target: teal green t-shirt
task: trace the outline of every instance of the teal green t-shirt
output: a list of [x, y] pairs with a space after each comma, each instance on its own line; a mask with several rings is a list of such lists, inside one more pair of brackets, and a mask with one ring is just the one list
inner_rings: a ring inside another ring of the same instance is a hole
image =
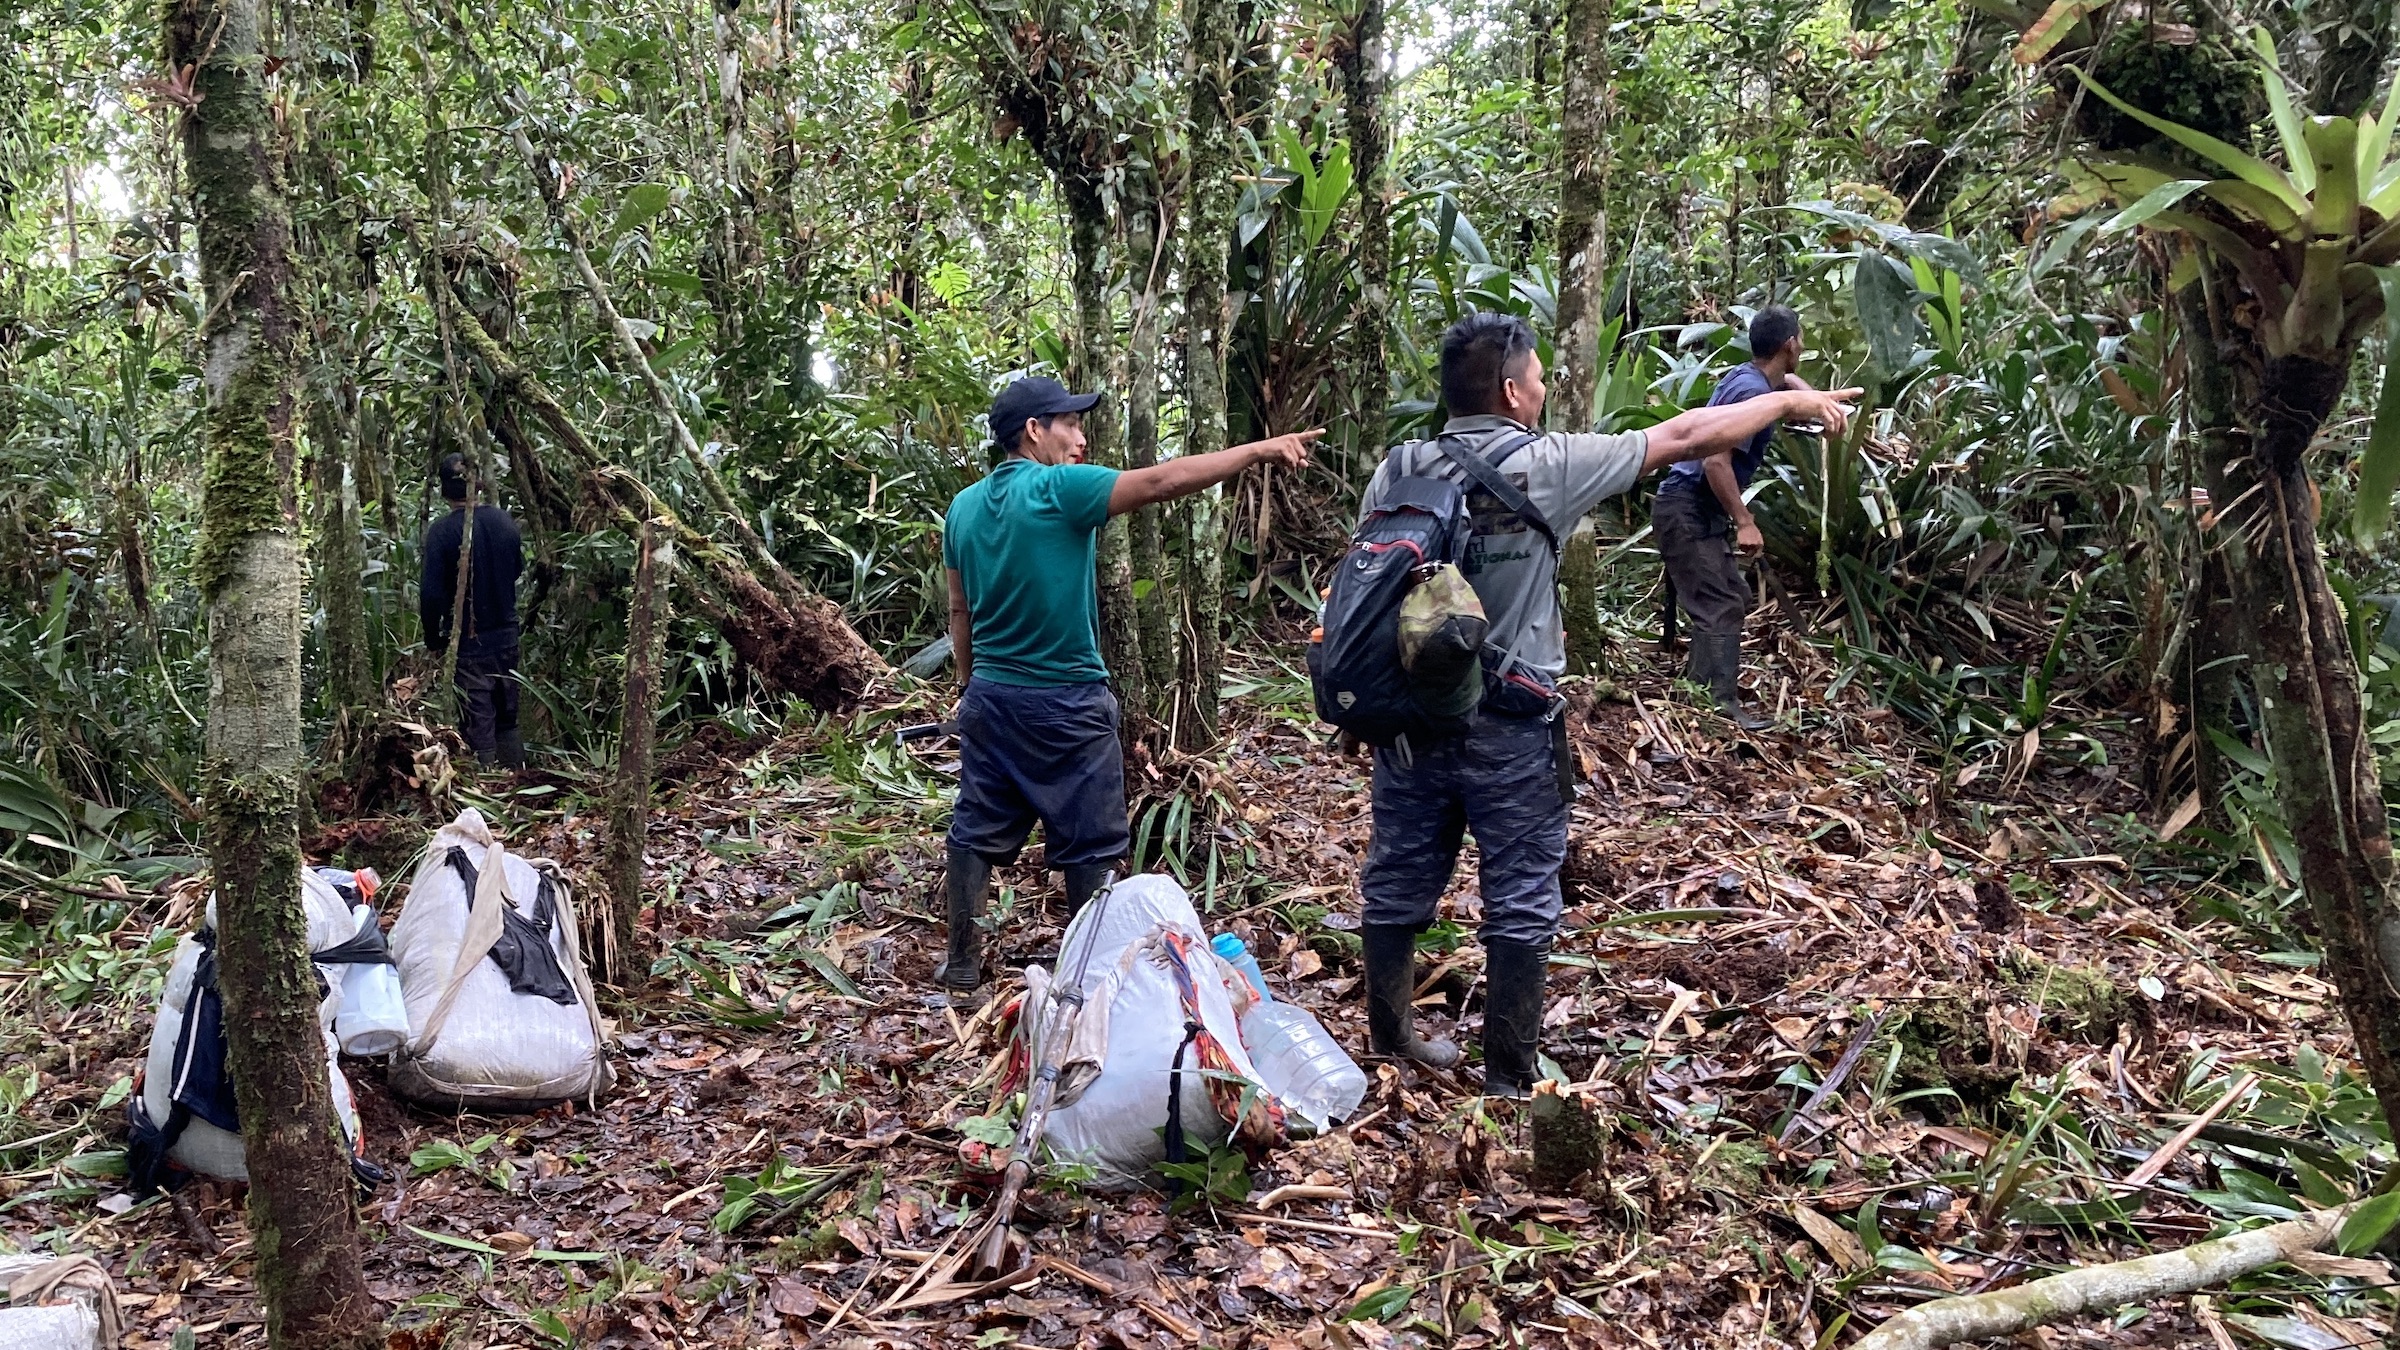
[[971, 612], [971, 674], [1005, 684], [1042, 687], [1089, 683], [1108, 678], [1098, 643], [1095, 562], [1097, 532], [1106, 521], [1117, 470], [1081, 464], [1044, 465], [1013, 456], [955, 497], [946, 518], [943, 543], [944, 565], [959, 572]]

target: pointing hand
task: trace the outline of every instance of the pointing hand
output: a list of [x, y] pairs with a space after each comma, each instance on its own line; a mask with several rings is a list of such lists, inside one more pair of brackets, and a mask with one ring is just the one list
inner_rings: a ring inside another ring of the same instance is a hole
[[1301, 468], [1308, 462], [1310, 444], [1326, 434], [1322, 427], [1310, 430], [1273, 437], [1253, 444], [1254, 462], [1275, 464], [1290, 468]]
[[1853, 387], [1834, 391], [1800, 390], [1790, 391], [1798, 414], [1793, 420], [1822, 422], [1826, 435], [1839, 435], [1845, 430], [1855, 402], [1865, 393], [1862, 387]]

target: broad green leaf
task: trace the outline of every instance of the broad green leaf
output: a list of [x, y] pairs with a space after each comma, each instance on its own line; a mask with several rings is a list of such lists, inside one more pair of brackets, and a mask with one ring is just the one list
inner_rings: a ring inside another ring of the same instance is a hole
[[1883, 255], [1860, 250], [1855, 269], [1854, 296], [1860, 322], [1868, 341], [1871, 362], [1880, 376], [1887, 379], [1904, 372], [1915, 350], [1920, 294], [1911, 275]]
[[2279, 199], [2259, 189], [2255, 185], [2236, 179], [2220, 179], [2208, 183], [2203, 190], [2206, 195], [2240, 214], [2261, 224], [2280, 235], [2297, 234], [2301, 219]]
[[2375, 1248], [2400, 1220], [2400, 1190], [2373, 1197], [2362, 1203], [2345, 1219], [2337, 1238], [2337, 1250], [2344, 1255], [2355, 1255]]
[[806, 964], [816, 971], [839, 995], [857, 1001], [868, 1002], [864, 995], [832, 959], [819, 949], [805, 948], [799, 954]]
[[2400, 208], [2400, 159], [2384, 166], [2374, 178], [2372, 188], [2368, 193], [2366, 204], [2388, 220], [2393, 217], [2396, 208]]
[[2400, 117], [2400, 80], [2395, 80], [2387, 95], [2381, 114], [2368, 116], [2362, 122], [2357, 158], [2359, 180], [2363, 186], [2377, 183], [2393, 135], [2395, 119]]
[[2272, 38], [2262, 24], [2252, 29], [2254, 47], [2262, 65], [2261, 78], [2293, 182], [2305, 194], [2316, 187], [2316, 172], [2304, 134], [2301, 121], [2291, 101]]
[[1338, 1320], [1347, 1321], [1371, 1320], [1376, 1321], [1389, 1320], [1405, 1310], [1414, 1294], [1413, 1285], [1395, 1284], [1360, 1299], [1339, 1316]]
[[2238, 177], [2275, 196], [2298, 215], [2308, 211], [2308, 201], [2287, 176], [2273, 166], [2213, 136], [2154, 115], [2132, 106], [2077, 67], [2075, 73], [2089, 90], [2124, 114], [2215, 162]]
[[2205, 180], [2174, 180], [2152, 190], [2100, 226], [2102, 235], [2122, 233], [2142, 224], [2163, 211], [2178, 204], [2187, 196], [2208, 185]]
[[505, 1254], [499, 1249], [483, 1242], [430, 1231], [411, 1225], [404, 1225], [407, 1231], [432, 1242], [483, 1255], [500, 1256]]
[[1316, 247], [1331, 227], [1342, 204], [1350, 196], [1353, 174], [1347, 143], [1336, 141], [1329, 151], [1324, 164], [1305, 185], [1301, 211], [1303, 232], [1311, 248]]
[[671, 191], [665, 184], [651, 183], [640, 183], [629, 189], [611, 229], [611, 236], [621, 236], [631, 230], [645, 225], [665, 211], [671, 202]]
[[2366, 446], [2359, 460], [2352, 533], [2363, 544], [2380, 536], [2389, 520], [2394, 490], [2400, 488], [2400, 265], [2375, 268], [2385, 303], [2386, 362], [2376, 411]]

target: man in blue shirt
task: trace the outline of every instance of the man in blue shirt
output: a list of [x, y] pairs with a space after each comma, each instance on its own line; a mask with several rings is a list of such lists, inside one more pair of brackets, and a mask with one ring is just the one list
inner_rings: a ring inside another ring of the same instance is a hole
[[1097, 531], [1112, 517], [1205, 490], [1258, 463], [1303, 467], [1317, 429], [1125, 471], [1086, 464], [1082, 415], [1098, 402], [1098, 394], [1075, 395], [1047, 376], [1016, 381], [998, 394], [988, 418], [1001, 463], [955, 498], [945, 518], [943, 542], [954, 657], [963, 688], [957, 719], [962, 778], [947, 845], [948, 953], [934, 980], [951, 990], [972, 991], [982, 980], [980, 917], [992, 867], [1013, 862], [1037, 820], [1043, 825], [1048, 864], [1063, 871], [1069, 914], [1081, 907], [1130, 847], [1118, 711], [1099, 646], [1095, 566]]
[[[1652, 517], [1654, 535], [1676, 598], [1692, 623], [1688, 677], [1709, 689], [1718, 707], [1744, 730], [1759, 730], [1770, 724], [1740, 708], [1739, 676], [1742, 633], [1751, 593], [1736, 556], [1757, 556], [1764, 542], [1743, 495], [1770, 448], [1776, 427], [1771, 423], [1743, 443], [1700, 460], [1674, 464], [1657, 492]], [[1791, 308], [1772, 304], [1753, 315], [1748, 332], [1752, 359], [1722, 377], [1707, 406], [1734, 405], [1779, 390], [1811, 388], [1793, 372], [1803, 352], [1798, 315]]]

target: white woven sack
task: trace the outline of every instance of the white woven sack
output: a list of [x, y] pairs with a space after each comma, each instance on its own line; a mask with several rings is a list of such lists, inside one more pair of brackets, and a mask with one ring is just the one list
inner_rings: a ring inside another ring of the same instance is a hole
[[[202, 947], [189, 935], [180, 941], [163, 989], [143, 1076], [142, 1102], [153, 1123], [164, 1126], [170, 1113], [174, 1054], [189, 1003]], [[240, 1136], [194, 1117], [169, 1151], [171, 1159], [197, 1174], [239, 1181], [248, 1180]], [[326, 950], [350, 938], [356, 924], [338, 893], [313, 870], [302, 869], [302, 896], [311, 950]], [[344, 1137], [355, 1145], [361, 1129], [352, 1091], [339, 1066], [339, 1048], [331, 1029], [347, 967], [318, 965], [330, 988], [317, 1013], [326, 1044], [329, 1085]], [[214, 930], [218, 911], [212, 896], [203, 923]]]
[[0, 1255], [0, 1350], [115, 1350], [115, 1341], [101, 1334], [101, 1299], [110, 1302], [109, 1321], [118, 1320], [113, 1289], [106, 1292], [67, 1285], [52, 1296], [55, 1301], [10, 1308], [9, 1287], [28, 1274], [54, 1263], [48, 1254]]
[[[532, 919], [547, 862], [538, 865], [505, 851], [479, 812], [470, 807], [434, 835], [420, 862], [405, 903], [389, 935], [410, 1025], [410, 1044], [392, 1057], [391, 1086], [413, 1100], [455, 1107], [533, 1107], [572, 1098], [591, 1099], [614, 1084], [614, 1073], [605, 1056], [603, 1027], [583, 960], [576, 912], [566, 881], [551, 870], [557, 914], [548, 937], [578, 1000], [573, 1006], [515, 992], [488, 952], [502, 931], [500, 905], [511, 904]], [[453, 846], [463, 848], [478, 873], [477, 894], [470, 896], [446, 857]]]
[[[1070, 982], [1088, 946], [1093, 955], [1085, 978], [1087, 1001], [1070, 1058], [1088, 1062], [1068, 1065], [1067, 1080], [1083, 1081], [1079, 1095], [1063, 1091], [1045, 1130], [1045, 1141], [1054, 1157], [1093, 1168], [1098, 1188], [1119, 1189], [1156, 1182], [1155, 1165], [1166, 1156], [1163, 1135], [1173, 1061], [1186, 1036], [1182, 1003], [1173, 974], [1161, 958], [1163, 933], [1175, 929], [1187, 938], [1203, 1022], [1233, 1062], [1233, 1073], [1257, 1081], [1243, 1042], [1227, 978], [1237, 978], [1210, 950], [1201, 922], [1185, 891], [1168, 876], [1144, 873], [1117, 883], [1105, 904], [1090, 903], [1068, 927], [1056, 976], [1029, 967], [1027, 1007], [1044, 1016], [1050, 984]], [[1225, 1144], [1230, 1127], [1211, 1102], [1196, 1048], [1185, 1052], [1179, 1115], [1194, 1153]], [[1095, 1044], [1094, 1015], [1105, 1014], [1104, 1041]], [[1088, 1060], [1098, 1058], [1096, 1077]]]

